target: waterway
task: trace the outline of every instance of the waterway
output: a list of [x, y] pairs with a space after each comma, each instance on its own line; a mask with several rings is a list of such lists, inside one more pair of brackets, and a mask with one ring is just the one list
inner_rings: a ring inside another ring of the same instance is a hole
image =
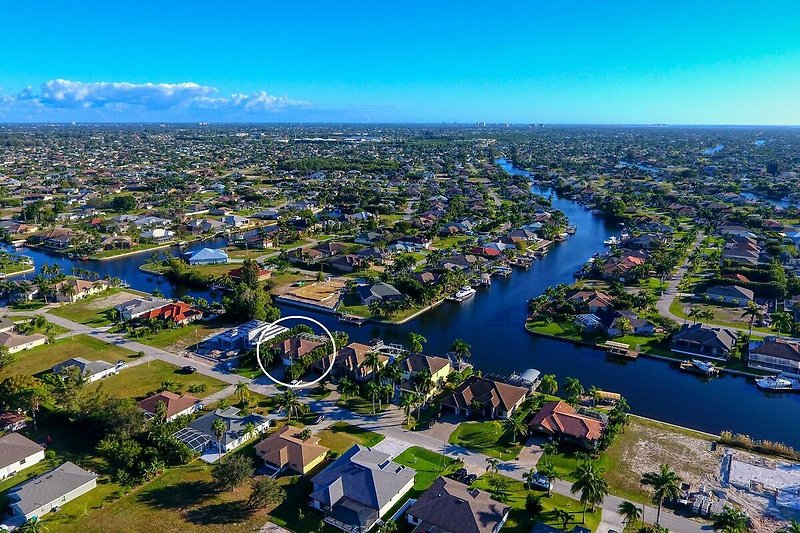
[[[557, 375], [562, 383], [567, 376], [578, 378], [588, 390], [591, 385], [623, 394], [637, 414], [713, 433], [731, 430], [800, 447], [800, 394], [767, 394], [756, 388], [752, 380], [735, 376], [724, 376], [708, 381], [696, 376], [679, 372], [668, 363], [643, 357], [631, 362], [612, 362], [599, 350], [532, 335], [523, 329], [528, 299], [540, 294], [550, 285], [573, 282], [573, 273], [592, 255], [605, 249], [602, 241], [621, 229], [607, 224], [580, 205], [552, 193], [553, 207], [563, 211], [578, 229], [575, 235], [553, 247], [550, 253], [527, 270], [516, 270], [508, 279], [494, 278], [491, 288], [482, 288], [474, 298], [460, 305], [448, 302], [401, 326], [368, 325], [358, 327], [341, 324], [331, 315], [286, 306], [282, 307], [283, 315], [298, 314], [314, 317], [330, 328], [348, 331], [351, 340], [366, 342], [379, 337], [391, 342], [406, 342], [411, 331], [427, 338], [426, 353], [445, 354], [454, 338], [464, 338], [472, 347], [472, 362], [486, 373], [508, 373], [532, 368]], [[103, 262], [78, 262], [37, 250], [24, 249], [22, 253], [33, 257], [38, 268], [42, 262], [57, 263], [68, 273], [72, 267], [93, 269], [101, 274], [123, 278], [134, 288], [147, 291], [157, 288], [166, 295], [176, 297], [186, 294], [210, 298], [207, 292], [176, 286], [157, 276], [149, 275], [138, 270], [148, 254], [135, 255]], [[500, 159], [497, 163], [510, 173], [524, 175], [529, 174]], [[222, 245], [223, 241], [192, 244], [191, 248]], [[551, 191], [531, 183], [536, 192], [550, 197]], [[179, 250], [170, 248], [168, 253], [177, 254]]]

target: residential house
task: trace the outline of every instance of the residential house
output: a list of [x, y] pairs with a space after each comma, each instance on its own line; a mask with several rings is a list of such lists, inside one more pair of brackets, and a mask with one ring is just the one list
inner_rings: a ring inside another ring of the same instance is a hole
[[362, 257], [356, 254], [346, 254], [334, 257], [329, 263], [330, 266], [340, 271], [349, 273], [369, 268], [369, 262]]
[[371, 284], [359, 285], [355, 288], [363, 305], [369, 305], [374, 302], [381, 302], [402, 300], [405, 296], [393, 286], [384, 282], [379, 282]]
[[272, 344], [271, 348], [284, 365], [288, 365], [310, 353], [321, 346], [325, 346], [326, 338], [318, 336], [305, 334], [291, 336], [277, 343]]
[[417, 354], [413, 354], [401, 360], [399, 365], [403, 373], [402, 380], [399, 387], [401, 391], [413, 392], [417, 392], [414, 379], [419, 372], [426, 371], [430, 373], [434, 386], [430, 392], [426, 395], [426, 399], [430, 397], [436, 393], [444, 383], [452, 369], [450, 360], [442, 357]]
[[324, 522], [349, 533], [364, 533], [373, 528], [381, 517], [394, 507], [413, 486], [415, 471], [391, 461], [391, 455], [355, 445], [311, 480], [313, 485], [310, 500], [311, 507], [324, 513]]
[[108, 282], [104, 280], [91, 281], [77, 278], [68, 278], [55, 284], [53, 288], [57, 301], [64, 303], [72, 303], [83, 299], [87, 297], [107, 290], [110, 286]]
[[769, 371], [773, 371], [791, 374], [800, 376], [800, 342], [796, 340], [779, 338], [773, 336], [757, 341], [751, 341], [749, 349], [748, 362], [748, 367]]
[[140, 240], [146, 242], [158, 244], [162, 244], [170, 242], [175, 239], [175, 232], [171, 230], [163, 228], [153, 228], [141, 232], [140, 236]]
[[704, 294], [704, 297], [714, 302], [729, 304], [742, 307], [746, 306], [748, 302], [752, 302], [754, 298], [754, 291], [735, 285], [716, 285], [707, 289]]
[[53, 366], [51, 370], [56, 374], [60, 374], [70, 367], [77, 367], [87, 384], [94, 382], [109, 376], [117, 374], [125, 365], [121, 362], [115, 365], [104, 361], [92, 361], [79, 357], [75, 357]]
[[116, 306], [115, 309], [118, 315], [120, 321], [127, 321], [142, 317], [149, 312], [173, 303], [169, 300], [156, 298], [134, 298]]
[[87, 493], [96, 487], [97, 474], [83, 469], [69, 461], [60, 466], [37, 477], [9, 489], [6, 495], [10, 503], [10, 507], [13, 515], [25, 521], [35, 517], [40, 517]]
[[199, 309], [184, 302], [177, 301], [146, 312], [142, 316], [143, 319], [157, 319], [175, 323], [179, 325], [186, 325], [203, 317], [203, 312]]
[[477, 415], [492, 418], [509, 418], [520, 406], [530, 393], [530, 389], [515, 385], [508, 384], [498, 380], [473, 375], [468, 378], [451, 393], [443, 398], [441, 403], [442, 407], [453, 410], [454, 414], [468, 416]]
[[[240, 414], [240, 410], [234, 406], [226, 409], [217, 409], [213, 412], [200, 417], [190, 423], [187, 427], [180, 430], [174, 434], [175, 438], [187, 444], [194, 452], [201, 453], [209, 449], [224, 454], [230, 452], [246, 442], [253, 436], [247, 432], [248, 424], [252, 423], [255, 435], [261, 434], [269, 428], [273, 417], [266, 417], [253, 413], [245, 415]], [[225, 432], [218, 441], [213, 429], [213, 424], [216, 419], [222, 420], [225, 426]]]
[[166, 421], [171, 421], [179, 417], [194, 413], [202, 409], [203, 405], [202, 401], [198, 398], [189, 394], [184, 394], [180, 395], [169, 391], [163, 391], [152, 395], [138, 403], [139, 407], [150, 417], [155, 416], [159, 408], [159, 404], [164, 404], [165, 410]]
[[529, 427], [533, 431], [544, 434], [555, 439], [589, 449], [593, 448], [601, 437], [604, 427], [602, 420], [581, 414], [572, 406], [563, 401], [552, 401], [545, 403], [542, 407], [534, 416], [529, 423]]
[[40, 445], [17, 433], [8, 433], [0, 437], [0, 480], [13, 476], [19, 472], [44, 460], [44, 455], [45, 449]]
[[301, 438], [299, 429], [292, 426], [284, 426], [280, 431], [266, 438], [255, 446], [256, 455], [263, 460], [266, 466], [272, 469], [275, 474], [288, 470], [301, 475], [307, 474], [320, 464], [328, 454], [329, 450], [320, 444], [318, 437], [312, 436], [306, 439]]
[[[267, 269], [259, 268], [257, 277], [259, 281], [263, 281], [272, 278], [272, 271]], [[242, 274], [243, 267], [238, 267], [231, 270], [228, 275], [233, 279], [239, 280]]]
[[200, 250], [191, 252], [186, 252], [185, 256], [187, 261], [190, 265], [204, 265], [225, 264], [229, 262], [228, 254], [222, 249], [217, 249], [203, 248]]
[[35, 333], [28, 335], [18, 333], [10, 331], [0, 332], [0, 347], [5, 347], [11, 354], [46, 344], [48, 340], [47, 336], [39, 333]]
[[439, 477], [433, 483], [406, 511], [407, 522], [414, 527], [414, 532], [459, 533], [498, 533], [508, 518], [511, 507], [496, 501], [486, 492], [444, 477]]
[[278, 336], [288, 331], [288, 328], [280, 325], [272, 325], [266, 322], [254, 319], [219, 334], [213, 338], [213, 342], [223, 349], [232, 350], [248, 350], [255, 347], [258, 342], [265, 343]]
[[610, 311], [613, 307], [613, 298], [604, 292], [596, 290], [578, 290], [567, 296], [565, 300], [579, 307], [586, 308], [591, 313], [595, 313], [606, 311]]
[[9, 433], [22, 430], [27, 426], [27, 417], [23, 414], [11, 412], [2, 412], [0, 415], [0, 432], [5, 433]]
[[[366, 381], [372, 377], [374, 369], [363, 366], [368, 353], [374, 352], [376, 347], [356, 342], [353, 342], [339, 349], [334, 360], [332, 372], [338, 376], [350, 376], [359, 381]], [[315, 365], [316, 370], [325, 370], [328, 358], [325, 358]], [[383, 354], [379, 354], [380, 365], [383, 366], [389, 361], [389, 357]]]
[[733, 330], [699, 323], [697, 324], [684, 324], [679, 331], [673, 334], [671, 348], [672, 352], [723, 360], [727, 358], [737, 339], [737, 333]]

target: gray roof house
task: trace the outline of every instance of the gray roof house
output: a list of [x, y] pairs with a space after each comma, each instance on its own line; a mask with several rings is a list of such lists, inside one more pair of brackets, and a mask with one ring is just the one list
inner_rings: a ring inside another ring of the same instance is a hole
[[313, 508], [322, 511], [325, 515], [324, 522], [348, 532], [363, 533], [372, 528], [381, 516], [385, 515], [413, 486], [415, 471], [391, 461], [388, 455], [356, 444], [324, 470], [312, 478], [313, 486], [310, 503]]
[[38, 444], [17, 433], [10, 433], [0, 436], [0, 480], [14, 475], [18, 472], [36, 464], [44, 459], [44, 448]]
[[677, 332], [673, 334], [671, 348], [673, 352], [722, 360], [727, 358], [737, 339], [737, 335], [734, 330], [713, 326], [698, 324], [686, 324]]
[[394, 286], [383, 282], [379, 282], [369, 285], [359, 285], [356, 289], [361, 300], [364, 305], [368, 305], [375, 301], [385, 301], [398, 300], [403, 298], [403, 294], [397, 290]]
[[[262, 433], [268, 429], [274, 417], [266, 417], [253, 413], [245, 415], [240, 415], [240, 410], [234, 406], [226, 409], [219, 409], [200, 417], [193, 421], [186, 427], [175, 433], [174, 437], [185, 443], [196, 452], [201, 453], [210, 447], [217, 451], [217, 438], [212, 428], [214, 421], [219, 418], [224, 422], [226, 430], [219, 442], [223, 454], [233, 450], [247, 441], [251, 437]], [[248, 435], [246, 428], [249, 422], [255, 425], [255, 435]]]
[[407, 522], [415, 527], [414, 531], [445, 533], [497, 533], [506, 522], [511, 508], [492, 499], [488, 493], [440, 476], [407, 510]]
[[735, 285], [717, 285], [707, 289], [704, 295], [708, 298], [714, 301], [741, 306], [746, 306], [748, 302], [753, 301], [754, 295], [754, 291]]
[[97, 475], [81, 468], [71, 462], [67, 462], [60, 466], [35, 478], [9, 489], [7, 494], [12, 512], [15, 517], [22, 518], [26, 521], [33, 517], [39, 517], [90, 491], [96, 487]]
[[158, 309], [172, 303], [171, 300], [155, 298], [134, 298], [115, 307], [121, 320], [125, 321], [137, 318], [153, 310]]
[[85, 379], [88, 384], [113, 374], [117, 374], [124, 365], [124, 363], [119, 363], [115, 365], [104, 361], [90, 361], [84, 358], [76, 357], [57, 364], [50, 369], [55, 373], [60, 373], [68, 367], [77, 367]]

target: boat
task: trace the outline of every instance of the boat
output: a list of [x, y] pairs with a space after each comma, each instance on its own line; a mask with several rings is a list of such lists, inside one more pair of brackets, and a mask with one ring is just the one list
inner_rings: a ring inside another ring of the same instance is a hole
[[501, 276], [505, 277], [510, 275], [512, 274], [512, 270], [511, 268], [506, 266], [498, 265], [499, 266], [495, 266], [491, 269], [492, 274]]
[[769, 390], [785, 391], [796, 390], [800, 390], [800, 385], [797, 381], [779, 377], [780, 376], [771, 376], [760, 378], [755, 380], [758, 387], [762, 389]]
[[338, 318], [339, 322], [349, 324], [360, 326], [364, 324], [367, 320], [367, 318], [352, 314], [348, 313], [339, 313]]
[[681, 370], [700, 374], [709, 377], [715, 375], [719, 372], [719, 369], [712, 364], [712, 363], [697, 359], [685, 360], [680, 363]]
[[472, 297], [476, 294], [476, 290], [470, 286], [464, 286], [455, 293], [447, 299], [460, 303]]
[[603, 241], [606, 246], [612, 246], [617, 245], [621, 242], [619, 238], [615, 236], [613, 236]]
[[575, 234], [577, 230], [576, 226], [572, 225], [571, 225], [566, 228], [566, 232], [571, 235], [573, 235]]

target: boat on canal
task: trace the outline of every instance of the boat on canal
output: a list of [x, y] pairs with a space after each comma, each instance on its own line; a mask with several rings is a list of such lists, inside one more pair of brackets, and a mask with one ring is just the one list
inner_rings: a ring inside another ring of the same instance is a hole
[[612, 246], [620, 244], [621, 240], [616, 236], [612, 236], [607, 239], [606, 239], [602, 242], [607, 246]]
[[800, 392], [800, 380], [783, 377], [779, 376], [770, 376], [756, 379], [755, 381], [757, 386], [763, 390], [780, 391], [795, 391]]
[[476, 294], [476, 290], [470, 286], [464, 286], [451, 296], [448, 299], [455, 302], [461, 303], [471, 298]]
[[680, 369], [684, 371], [703, 375], [707, 377], [711, 377], [719, 373], [719, 369], [712, 363], [698, 359], [694, 359], [690, 360], [685, 360], [680, 363]]
[[349, 313], [342, 313], [344, 312], [338, 314], [338, 322], [348, 324], [359, 326], [363, 325], [368, 319], [360, 316]]

